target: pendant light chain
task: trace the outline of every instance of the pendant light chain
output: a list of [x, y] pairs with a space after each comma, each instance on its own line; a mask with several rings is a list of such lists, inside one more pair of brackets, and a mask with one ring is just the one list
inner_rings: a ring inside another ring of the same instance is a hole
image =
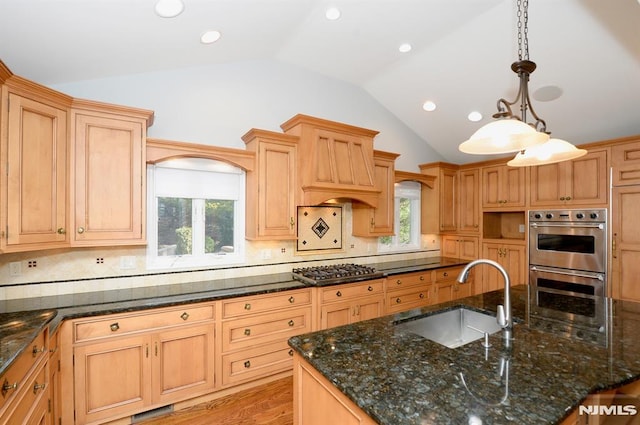
[[517, 28], [518, 50], [518, 56], [519, 60], [529, 60], [528, 33], [528, 0], [517, 0]]

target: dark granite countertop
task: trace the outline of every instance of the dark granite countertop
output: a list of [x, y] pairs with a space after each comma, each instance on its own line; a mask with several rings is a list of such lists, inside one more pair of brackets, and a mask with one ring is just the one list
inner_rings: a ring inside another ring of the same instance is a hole
[[[290, 273], [272, 274], [165, 285], [74, 294], [0, 301], [0, 377], [12, 362], [31, 342], [44, 327], [48, 325], [53, 332], [63, 320], [98, 315], [111, 314], [199, 302], [204, 302], [249, 295], [255, 295], [303, 288], [309, 286], [292, 278]], [[378, 270], [383, 271], [385, 275], [438, 268], [467, 263], [469, 261], [438, 257], [431, 257], [423, 259], [372, 264]]]
[[527, 286], [512, 287], [513, 312], [517, 321], [511, 348], [505, 349], [501, 332], [490, 336], [491, 346], [487, 351], [478, 340], [453, 350], [396, 327], [396, 323], [463, 305], [493, 313], [504, 298], [502, 291], [495, 291], [452, 302], [290, 338], [289, 344], [343, 393], [377, 422], [384, 425], [417, 424], [553, 424], [561, 421], [591, 393], [616, 387], [640, 378], [640, 304], [607, 299], [608, 310], [605, 329], [601, 329], [602, 337], [567, 338], [566, 326], [571, 324], [532, 316]]

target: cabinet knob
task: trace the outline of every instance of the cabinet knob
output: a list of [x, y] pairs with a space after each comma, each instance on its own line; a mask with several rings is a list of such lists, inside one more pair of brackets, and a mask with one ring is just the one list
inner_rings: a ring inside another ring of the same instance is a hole
[[337, 297], [341, 297], [342, 295], [343, 294], [339, 291], [337, 291], [336, 294]]
[[110, 325], [110, 327], [111, 331], [114, 332], [118, 330], [119, 330], [120, 326], [119, 328], [119, 324], [120, 323], [116, 322]]
[[39, 389], [44, 390], [46, 386], [46, 383], [40, 384], [37, 383], [37, 381], [35, 381], [33, 389], [33, 393], [36, 394]]
[[250, 336], [251, 335], [251, 331], [250, 328], [246, 328], [244, 331], [244, 335], [246, 336]]
[[245, 311], [246, 310], [250, 310], [251, 309], [251, 305], [250, 303], [246, 303], [244, 306]]
[[448, 277], [448, 272], [444, 272], [443, 275], [444, 277]]
[[400, 280], [399, 278], [396, 282], [397, 285], [400, 285], [402, 282], [401, 278]]
[[292, 327], [296, 324], [295, 323], [294, 320], [290, 320], [288, 323], [289, 326]]
[[294, 352], [293, 353], [293, 349], [290, 349], [288, 352], [289, 356], [293, 356]]
[[420, 293], [419, 296], [420, 299], [424, 299], [424, 297], [425, 297], [423, 293]]
[[61, 234], [66, 234], [66, 230], [65, 229], [61, 227], [62, 228], [58, 228], [57, 231], [57, 233], [63, 235]]
[[295, 298], [292, 296], [287, 300], [292, 304], [295, 302]]
[[372, 286], [368, 286], [367, 290], [370, 292], [374, 291], [373, 290], [373, 287]]
[[251, 362], [248, 360], [244, 362], [244, 367], [246, 368], [250, 368], [251, 366]]
[[77, 229], [77, 233], [81, 234], [84, 233], [85, 230], [84, 227], [80, 227]]
[[187, 312], [183, 312], [181, 316], [180, 315], [181, 319], [182, 319], [186, 321], [189, 317], [189, 314]]
[[401, 302], [401, 299], [400, 298], [396, 298], [395, 302], [398, 304], [402, 303]]
[[17, 388], [18, 383], [16, 382], [12, 384], [9, 383], [7, 379], [5, 379], [4, 383], [3, 383], [1, 392], [3, 397], [6, 396], [7, 392], [11, 390], [16, 390]]
[[565, 200], [570, 201], [572, 199], [571, 196], [567, 196], [566, 198], [565, 196]]
[[35, 357], [40, 353], [44, 353], [46, 349], [45, 349], [44, 345], [42, 348], [38, 349], [37, 346], [33, 346], [32, 353], [33, 357]]
[[421, 275], [419, 278], [420, 281], [424, 281], [424, 276]]

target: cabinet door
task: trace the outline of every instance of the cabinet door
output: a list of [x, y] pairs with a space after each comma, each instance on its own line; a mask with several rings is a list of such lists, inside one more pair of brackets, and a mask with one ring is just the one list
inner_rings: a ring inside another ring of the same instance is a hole
[[525, 205], [525, 171], [523, 167], [509, 167], [505, 165], [500, 165], [483, 168], [483, 184], [482, 188], [483, 198], [483, 207], [487, 208], [508, 207], [520, 207]]
[[68, 245], [67, 226], [67, 145], [67, 112], [54, 106], [8, 92], [7, 143], [2, 145], [2, 156], [6, 163], [2, 165], [7, 178], [3, 180], [2, 192], [7, 201], [6, 211], [1, 211], [5, 221], [3, 228], [6, 232], [5, 237], [1, 239], [2, 250], [6, 252], [33, 249], [51, 248]]
[[151, 387], [152, 383], [150, 355], [150, 337], [143, 335], [96, 344], [74, 347], [74, 372], [75, 410], [77, 423], [88, 423], [113, 417], [129, 415], [133, 412], [140, 411], [151, 402]]
[[607, 201], [608, 180], [607, 175], [607, 152], [603, 150], [600, 151], [590, 152], [582, 157], [562, 164], [569, 170], [566, 173], [565, 199], [568, 204], [577, 205], [595, 205], [599, 204], [606, 205]]
[[354, 322], [372, 319], [379, 317], [383, 314], [383, 310], [384, 302], [382, 298], [376, 298], [372, 299], [366, 298], [361, 300], [360, 300], [356, 306], [356, 314], [353, 319], [352, 323]]
[[323, 305], [321, 308], [321, 316], [320, 325], [321, 329], [327, 329], [348, 324], [352, 322], [352, 317], [355, 314], [353, 306], [351, 302], [342, 302], [340, 303], [335, 303], [327, 305]]
[[143, 120], [127, 120], [115, 115], [82, 113], [74, 112], [74, 132], [72, 157], [74, 165], [72, 204], [75, 208], [72, 244], [79, 245], [145, 244], [144, 221], [145, 168], [144, 141], [146, 127]]
[[632, 301], [640, 302], [640, 287], [637, 283], [637, 278], [640, 274], [640, 222], [637, 217], [640, 210], [640, 185], [635, 186], [615, 187], [612, 193], [612, 245], [611, 253], [612, 271], [611, 275], [612, 285], [612, 297]]
[[391, 154], [390, 158], [374, 157], [374, 171], [376, 184], [376, 188], [380, 190], [378, 197], [378, 208], [372, 208], [363, 203], [353, 202], [353, 235], [366, 237], [371, 236], [389, 236], [394, 235], [394, 211], [395, 201], [394, 196], [395, 168], [394, 163], [396, 154]]
[[153, 403], [168, 403], [201, 393], [208, 392], [214, 388], [214, 324], [207, 324], [162, 332], [153, 337], [153, 392]]
[[461, 232], [470, 232], [475, 233], [479, 232], [480, 208], [480, 178], [479, 169], [459, 170], [459, 184], [460, 188], [459, 207], [460, 216], [458, 230]]
[[456, 282], [454, 281], [449, 281], [445, 282], [437, 283], [436, 304], [437, 304], [449, 301], [455, 299], [454, 289]]
[[557, 205], [561, 203], [560, 198], [564, 196], [565, 189], [564, 176], [564, 172], [562, 169], [562, 163], [555, 163], [531, 167], [530, 174], [530, 206], [540, 206]]
[[612, 183], [613, 186], [619, 186], [636, 185], [640, 184], [640, 140], [634, 142], [621, 144], [612, 146], [611, 151]]
[[257, 143], [257, 170], [249, 172], [247, 178], [247, 238], [252, 239], [294, 239], [296, 232], [295, 226], [296, 214], [295, 192], [296, 176], [295, 170], [296, 164], [296, 145], [284, 142], [270, 142], [259, 137], [253, 143]]
[[458, 182], [457, 171], [452, 169], [442, 169], [440, 173], [440, 231], [457, 231], [457, 208], [458, 206], [456, 200], [458, 188], [457, 189]]
[[[516, 285], [527, 284], [526, 271], [526, 252], [525, 245], [491, 243], [483, 243], [483, 257], [497, 262], [503, 266], [509, 276], [511, 285]], [[486, 292], [504, 288], [504, 283], [503, 276], [493, 267], [482, 264], [483, 269], [482, 278], [482, 292]]]

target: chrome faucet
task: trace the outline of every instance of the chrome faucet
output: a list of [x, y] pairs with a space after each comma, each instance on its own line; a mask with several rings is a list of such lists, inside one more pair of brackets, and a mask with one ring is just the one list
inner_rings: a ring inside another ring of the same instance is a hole
[[498, 324], [502, 327], [504, 331], [503, 335], [505, 340], [505, 346], [510, 347], [513, 329], [513, 320], [510, 295], [510, 279], [504, 267], [492, 260], [486, 259], [477, 259], [467, 264], [458, 276], [457, 280], [460, 284], [466, 282], [470, 271], [473, 267], [479, 264], [486, 264], [495, 267], [502, 275], [504, 279], [504, 305], [498, 305], [496, 319]]

